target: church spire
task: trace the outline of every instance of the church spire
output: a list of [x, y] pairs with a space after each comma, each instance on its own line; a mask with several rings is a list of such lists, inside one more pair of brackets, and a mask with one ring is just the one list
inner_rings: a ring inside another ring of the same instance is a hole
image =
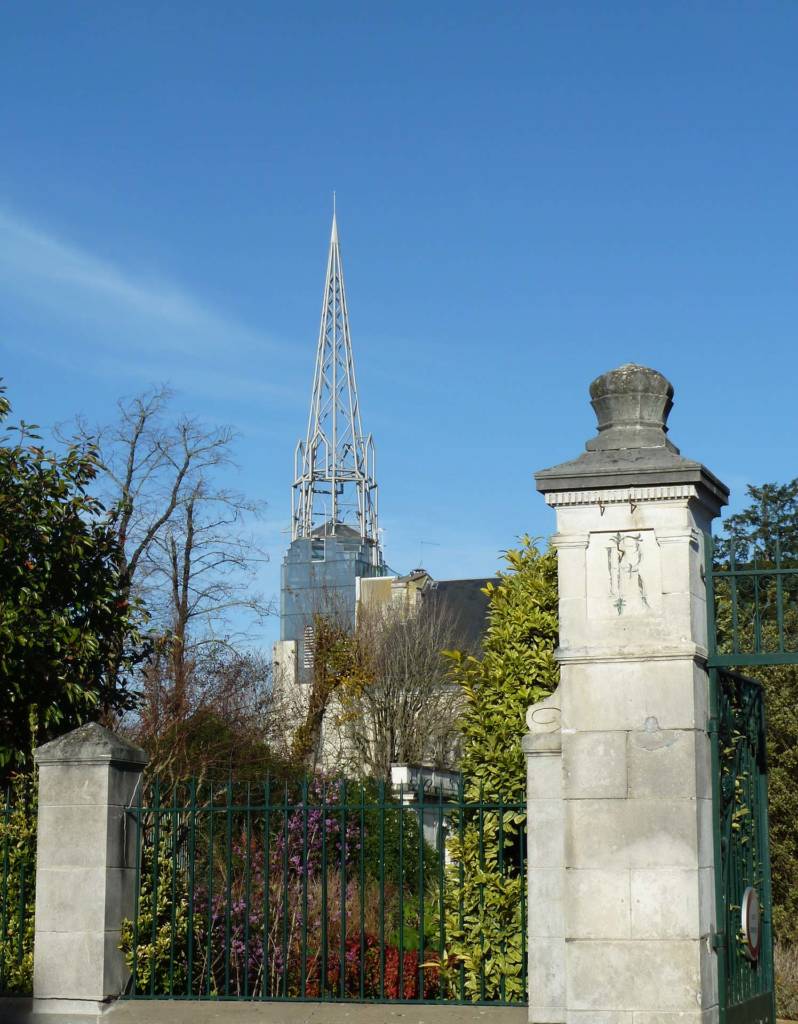
[[377, 526], [377, 486], [374, 475], [374, 446], [372, 436], [363, 434], [358, 399], [336, 216], [334, 208], [309, 419], [306, 439], [298, 443], [295, 456], [295, 475], [292, 498], [292, 540], [321, 534], [334, 535], [343, 524], [357, 530], [362, 540], [371, 542], [374, 565], [380, 562]]

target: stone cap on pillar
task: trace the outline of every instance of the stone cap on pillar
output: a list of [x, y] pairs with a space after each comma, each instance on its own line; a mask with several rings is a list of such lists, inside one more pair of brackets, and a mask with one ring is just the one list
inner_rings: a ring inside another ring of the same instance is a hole
[[119, 767], [136, 767], [141, 768], [148, 763], [149, 758], [145, 751], [131, 742], [94, 722], [90, 722], [56, 739], [39, 746], [34, 752], [34, 760], [37, 765], [78, 763], [83, 764], [107, 764]]
[[729, 489], [701, 463], [685, 458], [667, 436], [667, 419], [673, 404], [674, 387], [662, 374], [653, 369], [630, 363], [598, 376], [590, 386], [591, 403], [598, 419], [598, 434], [586, 443], [586, 452], [576, 459], [538, 472], [535, 476], [537, 490], [550, 495], [559, 492], [579, 492], [620, 488], [643, 488], [668, 486], [694, 488], [700, 499], [717, 513], [728, 501]]

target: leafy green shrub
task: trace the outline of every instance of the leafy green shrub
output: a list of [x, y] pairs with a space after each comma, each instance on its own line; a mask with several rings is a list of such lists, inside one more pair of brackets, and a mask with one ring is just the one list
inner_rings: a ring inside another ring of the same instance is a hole
[[14, 777], [6, 793], [5, 801], [0, 807], [0, 993], [26, 995], [32, 992], [35, 895], [36, 833], [36, 775], [33, 773]]
[[[419, 815], [412, 804], [401, 809], [397, 803], [395, 809], [385, 806], [383, 826], [383, 875], [386, 885], [401, 886], [417, 893], [420, 862], [419, 825]], [[364, 798], [367, 806], [364, 815], [364, 857], [366, 874], [378, 880], [380, 872], [380, 811], [378, 805], [380, 797], [379, 782], [367, 779], [363, 784], [365, 792]], [[424, 882], [425, 886], [437, 877], [439, 861], [438, 851], [424, 841]], [[385, 786], [384, 798], [387, 805], [392, 799], [389, 788]], [[400, 873], [400, 847], [402, 852]]]
[[[453, 678], [462, 686], [468, 703], [463, 717], [465, 794], [467, 801], [516, 804], [525, 800], [525, 767], [520, 741], [525, 732], [526, 709], [555, 690], [560, 675], [554, 656], [558, 635], [557, 555], [551, 548], [541, 552], [530, 538], [523, 537], [520, 548], [506, 552], [507, 567], [498, 586], [488, 585], [489, 621], [481, 659], [450, 651]], [[454, 822], [447, 845], [451, 862], [447, 870], [446, 904], [447, 956], [461, 964], [466, 998], [502, 998], [520, 1002], [526, 997], [522, 950], [525, 927], [521, 865], [525, 815], [516, 810], [465, 811], [463, 822]]]

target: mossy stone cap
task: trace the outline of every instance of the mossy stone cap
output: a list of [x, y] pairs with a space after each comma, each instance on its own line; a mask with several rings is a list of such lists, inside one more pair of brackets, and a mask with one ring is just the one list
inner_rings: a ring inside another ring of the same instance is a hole
[[674, 448], [666, 437], [668, 416], [673, 404], [674, 387], [658, 370], [632, 363], [628, 363], [597, 377], [590, 386], [591, 403], [598, 419], [598, 436], [587, 443], [587, 449], [592, 451], [665, 446]]
[[110, 764], [125, 766], [143, 766], [150, 760], [143, 750], [125, 738], [113, 733], [96, 723], [89, 722], [62, 736], [38, 747], [34, 752], [34, 759], [37, 765], [67, 763]]

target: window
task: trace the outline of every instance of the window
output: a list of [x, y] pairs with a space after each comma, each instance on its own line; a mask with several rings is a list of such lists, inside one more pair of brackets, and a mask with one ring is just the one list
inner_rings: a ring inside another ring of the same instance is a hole
[[305, 669], [309, 670], [313, 669], [315, 638], [313, 625], [309, 625], [304, 628], [303, 647], [303, 665]]

